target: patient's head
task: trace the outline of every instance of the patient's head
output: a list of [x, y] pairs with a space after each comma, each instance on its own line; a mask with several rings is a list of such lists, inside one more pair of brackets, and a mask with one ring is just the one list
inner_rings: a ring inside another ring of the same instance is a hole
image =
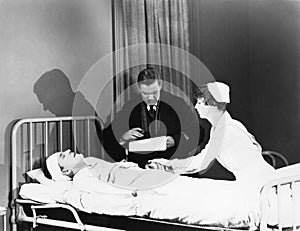
[[86, 167], [86, 165], [83, 159], [83, 155], [81, 154], [74, 154], [76, 153], [69, 151], [71, 150], [68, 150], [64, 152], [58, 152], [48, 157], [47, 162], [47, 167], [53, 179], [54, 178], [55, 178], [63, 180], [63, 178], [71, 177], [71, 178], [80, 170], [85, 167]]
[[83, 159], [83, 155], [81, 154], [77, 154], [68, 150], [64, 152], [62, 152], [60, 153], [57, 158], [58, 160], [58, 164], [63, 174], [69, 176], [69, 177], [73, 177], [78, 171], [85, 167], [86, 167], [86, 165]]

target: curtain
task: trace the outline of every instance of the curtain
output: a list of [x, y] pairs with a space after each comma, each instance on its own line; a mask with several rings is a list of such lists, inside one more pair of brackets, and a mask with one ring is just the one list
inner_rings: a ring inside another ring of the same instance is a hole
[[184, 98], [188, 101], [191, 97], [191, 84], [188, 77], [189, 71], [189, 57], [188, 53], [189, 49], [188, 28], [188, 13], [187, 0], [113, 0], [113, 26], [114, 72], [114, 99], [117, 112], [126, 101], [133, 97], [136, 92], [135, 85], [138, 73], [143, 69], [150, 66], [159, 70], [162, 76], [164, 82], [163, 89], [169, 92]]

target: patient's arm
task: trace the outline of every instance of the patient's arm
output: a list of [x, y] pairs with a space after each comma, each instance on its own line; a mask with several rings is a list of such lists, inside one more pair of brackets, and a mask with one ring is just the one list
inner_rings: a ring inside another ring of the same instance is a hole
[[119, 185], [114, 185], [110, 183], [107, 182], [107, 179], [102, 179], [100, 174], [99, 176], [98, 173], [93, 171], [93, 168], [87, 168], [78, 172], [73, 178], [74, 186], [83, 191], [89, 192], [102, 193], [118, 194], [127, 195], [132, 195], [132, 190], [122, 187], [117, 186]]

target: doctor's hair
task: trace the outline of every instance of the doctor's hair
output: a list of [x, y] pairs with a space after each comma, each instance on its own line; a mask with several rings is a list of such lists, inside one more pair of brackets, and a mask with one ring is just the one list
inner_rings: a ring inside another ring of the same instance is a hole
[[140, 84], [144, 84], [148, 86], [152, 84], [156, 81], [158, 81], [159, 84], [161, 84], [161, 80], [162, 80], [159, 72], [153, 68], [147, 68], [143, 70], [139, 73], [137, 80], [137, 82], [140, 86]]
[[196, 100], [201, 99], [203, 99], [205, 104], [210, 106], [214, 106], [218, 108], [218, 110], [223, 111], [227, 110], [226, 109], [227, 103], [223, 102], [219, 102], [215, 100], [215, 99], [212, 95], [208, 89], [207, 85], [201, 85], [197, 90], [194, 95], [194, 97]]

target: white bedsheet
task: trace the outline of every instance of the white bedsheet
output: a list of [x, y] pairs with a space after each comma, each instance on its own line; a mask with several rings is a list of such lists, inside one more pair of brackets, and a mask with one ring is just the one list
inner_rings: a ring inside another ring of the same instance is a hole
[[[248, 184], [244, 184], [234, 181], [225, 181], [206, 179], [198, 179], [190, 178], [188, 179], [178, 178], [171, 183], [177, 186], [177, 191], [161, 198], [153, 197], [140, 198], [141, 202], [139, 208], [139, 213], [143, 214], [148, 210], [150, 210], [149, 217], [157, 219], [166, 219], [174, 221], [177, 221], [188, 224], [208, 225], [220, 227], [249, 227], [255, 229], [259, 223], [259, 193]], [[166, 186], [163, 191], [168, 191]], [[178, 187], [178, 185], [182, 185], [184, 187]]]
[[[181, 176], [176, 178], [172, 181], [153, 190], [138, 191], [137, 196], [133, 196], [130, 191], [126, 190], [122, 191], [118, 190], [112, 194], [115, 186], [109, 185], [105, 190], [107, 191], [95, 193], [79, 190], [76, 186], [72, 185], [59, 186], [54, 184], [48, 186], [35, 184], [28, 184], [21, 187], [20, 195], [25, 198], [48, 203], [54, 201], [64, 202], [84, 211], [92, 212], [101, 214], [118, 215], [122, 215], [126, 216], [133, 215], [158, 219], [170, 220], [190, 224], [208, 225], [228, 227], [249, 227], [251, 231], [258, 227], [260, 220], [260, 185], [256, 181], [250, 182], [225, 181], [208, 179], [199, 179]], [[285, 212], [280, 214], [280, 218], [281, 224], [290, 224], [292, 219], [290, 207], [292, 203], [290, 192], [286, 189], [281, 190], [285, 197], [279, 202]], [[274, 191], [269, 194], [270, 213], [269, 218], [270, 224], [278, 224], [277, 203]], [[296, 196], [294, 199], [296, 204], [296, 209], [300, 210], [300, 184], [295, 188]], [[296, 167], [292, 167], [292, 174], [298, 173], [300, 165]], [[285, 176], [289, 176], [288, 171], [281, 171]], [[96, 185], [90, 185], [91, 189]], [[300, 224], [300, 220], [296, 217], [298, 219], [297, 223]], [[45, 196], [50, 195], [48, 199]], [[300, 211], [296, 211], [299, 215]]]
[[154, 190], [150, 190], [138, 191], [136, 197], [127, 191], [123, 194], [117, 193], [113, 194], [109, 193], [98, 193], [83, 191], [74, 186], [68, 188], [64, 187], [56, 188], [54, 184], [50, 185], [28, 184], [21, 187], [20, 194], [22, 197], [47, 203], [55, 201], [64, 202], [84, 211], [102, 214], [131, 216], [129, 215], [133, 215], [158, 219], [165, 219], [190, 224], [244, 227], [253, 227], [258, 225], [259, 209], [259, 200], [257, 200], [258, 195], [254, 195], [242, 185], [228, 181], [220, 181], [208, 179], [198, 179], [186, 177], [178, 177], [173, 181]]

